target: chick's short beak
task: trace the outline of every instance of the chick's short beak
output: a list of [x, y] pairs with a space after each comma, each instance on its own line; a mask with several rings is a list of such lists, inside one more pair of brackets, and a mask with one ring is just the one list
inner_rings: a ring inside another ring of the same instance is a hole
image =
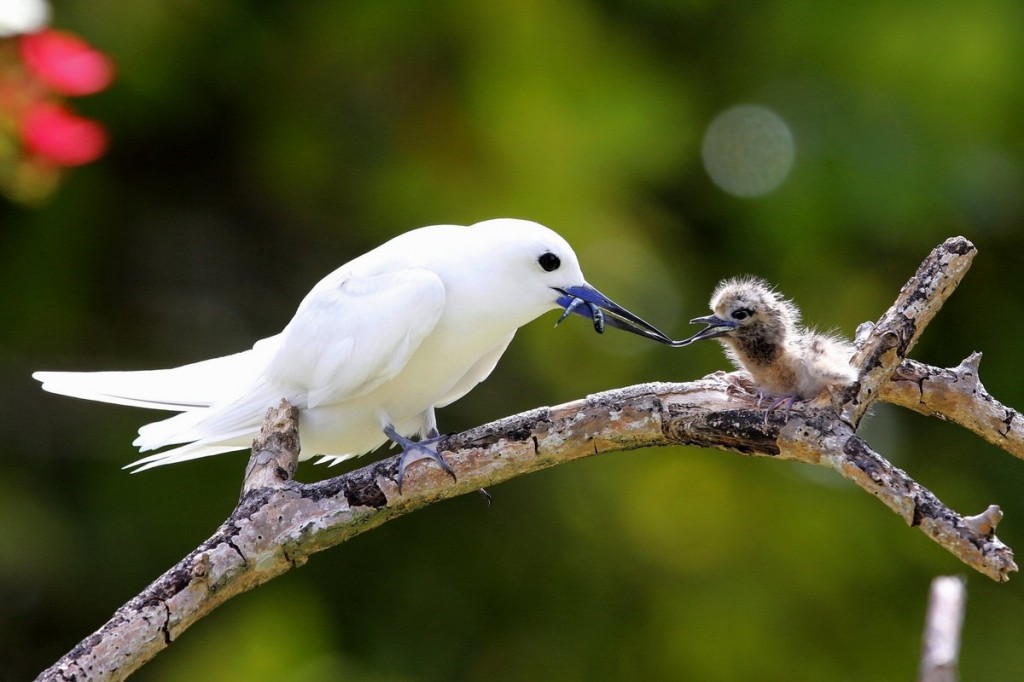
[[597, 332], [602, 334], [606, 325], [620, 329], [666, 344], [671, 344], [672, 340], [657, 328], [613, 301], [588, 284], [554, 289], [559, 295], [555, 302], [565, 309], [556, 325], [566, 319], [572, 312], [591, 319]]
[[738, 325], [736, 321], [725, 320], [713, 315], [695, 318], [689, 321], [692, 324], [703, 324], [707, 325], [706, 327], [690, 337], [680, 341], [675, 341], [670, 345], [677, 346], [684, 346], [703, 339], [711, 339], [723, 336], [734, 330]]

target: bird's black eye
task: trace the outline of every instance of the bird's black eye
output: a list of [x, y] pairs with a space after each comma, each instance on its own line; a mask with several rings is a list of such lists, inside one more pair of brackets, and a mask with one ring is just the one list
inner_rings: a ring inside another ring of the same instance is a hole
[[736, 310], [732, 312], [731, 317], [737, 321], [741, 321], [749, 317], [753, 314], [752, 310], [744, 308]]
[[545, 271], [550, 272], [555, 270], [560, 267], [560, 260], [558, 256], [550, 252], [546, 252], [538, 258], [538, 262]]

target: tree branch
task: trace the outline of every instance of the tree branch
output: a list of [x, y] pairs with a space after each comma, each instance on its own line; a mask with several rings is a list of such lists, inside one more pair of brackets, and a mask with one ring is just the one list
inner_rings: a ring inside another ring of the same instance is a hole
[[858, 339], [859, 351], [850, 363], [861, 369], [859, 381], [844, 398], [841, 413], [843, 420], [856, 428], [883, 385], [888, 381], [916, 343], [924, 329], [956, 288], [970, 266], [976, 253], [974, 245], [964, 237], [952, 237], [934, 249], [922, 263], [915, 274], [903, 287], [895, 302], [873, 327], [864, 340]]
[[1024, 417], [1016, 410], [1006, 406], [990, 395], [980, 381], [979, 369], [982, 353], [974, 352], [954, 368], [940, 369], [912, 360], [904, 360], [888, 382], [881, 387], [880, 399], [909, 409], [927, 416], [935, 417], [955, 423], [966, 428], [990, 443], [1005, 450], [1016, 457], [1024, 459]]
[[[1001, 515], [995, 506], [974, 517], [962, 517], [867, 445], [854, 431], [869, 403], [879, 398], [961, 424], [1020, 457], [1020, 416], [995, 402], [976, 382], [977, 361], [972, 364], [975, 384], [965, 376], [905, 360], [905, 354], [968, 268], [975, 248], [961, 237], [939, 246], [904, 287], [896, 304], [860, 340], [861, 350], [854, 360], [861, 377], [858, 385], [836, 398], [834, 407], [796, 409], [790, 414], [766, 413], [737, 392], [735, 378], [721, 372], [684, 384], [652, 383], [612, 390], [558, 406], [539, 408], [441, 439], [440, 449], [459, 479], [455, 483], [436, 466], [422, 461], [410, 466], [401, 495], [394, 482], [398, 458], [391, 457], [335, 478], [303, 485], [290, 479], [298, 451], [295, 410], [285, 404], [270, 413], [250, 459], [239, 505], [215, 534], [113, 615], [111, 620], [40, 676], [41, 680], [122, 680], [167, 646], [187, 628], [226, 600], [304, 563], [309, 556], [416, 509], [524, 474], [601, 453], [684, 444], [827, 466], [865, 490], [974, 569], [1000, 582], [1017, 570], [1011, 550], [993, 534]], [[1004, 410], [1000, 428], [986, 415]]]

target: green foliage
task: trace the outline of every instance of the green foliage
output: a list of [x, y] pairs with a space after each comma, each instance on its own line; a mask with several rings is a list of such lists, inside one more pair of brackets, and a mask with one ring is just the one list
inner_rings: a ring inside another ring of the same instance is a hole
[[[101, 162], [76, 170], [49, 204], [35, 209], [0, 205], [0, 399], [8, 424], [0, 450], [6, 472], [0, 487], [0, 679], [25, 679], [39, 672], [103, 622], [113, 610], [211, 533], [235, 503], [245, 456], [229, 455], [129, 477], [133, 432], [151, 413], [45, 395], [28, 376], [32, 369], [151, 369], [232, 352], [282, 328], [304, 291], [333, 268], [400, 231], [426, 224], [516, 215], [548, 223], [576, 246], [591, 283], [679, 338], [721, 277], [758, 273], [799, 302], [809, 323], [851, 334], [858, 323], [878, 317], [925, 254], [945, 237], [963, 233], [980, 248], [975, 267], [919, 344], [915, 357], [931, 364], [954, 365], [973, 350], [985, 351], [981, 379], [1007, 405], [1024, 405], [1017, 369], [1024, 323], [1015, 268], [1022, 249], [1022, 4], [992, 0], [970, 3], [871, 0], [863, 3], [606, 1], [257, 3], [240, 0], [57, 3], [55, 19], [115, 58], [119, 80], [80, 108], [110, 128], [113, 148]], [[498, 486], [490, 510], [472, 496], [390, 523], [231, 603], [196, 626], [137, 676], [142, 680], [475, 679], [905, 680], [913, 676], [929, 579], [968, 570], [861, 491], [793, 464], [680, 448], [600, 457]], [[612, 331], [600, 337], [578, 318], [552, 330], [554, 315], [523, 329], [490, 380], [439, 415], [442, 430], [455, 431], [517, 411], [639, 381], [693, 379], [727, 365], [714, 343], [675, 351]], [[874, 444], [953, 507], [970, 514], [999, 502], [1007, 515], [999, 537], [1022, 547], [1024, 464], [943, 422], [881, 408], [866, 432]], [[766, 196], [742, 200], [717, 189], [700, 165], [705, 126], [724, 109], [749, 102], [773, 109], [794, 134], [795, 164], [784, 184]], [[1018, 639], [1024, 580], [998, 586], [972, 574], [962, 663], [965, 679], [1000, 679], [1024, 665]], [[300, 478], [328, 475], [307, 463]]]

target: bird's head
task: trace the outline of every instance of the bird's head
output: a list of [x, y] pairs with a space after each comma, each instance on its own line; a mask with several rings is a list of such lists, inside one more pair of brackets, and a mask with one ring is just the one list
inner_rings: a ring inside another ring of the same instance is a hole
[[613, 327], [668, 344], [672, 340], [655, 327], [609, 298], [585, 281], [575, 252], [563, 238], [548, 228], [533, 222], [515, 219], [495, 219], [473, 225], [470, 229], [486, 241], [490, 257], [485, 260], [490, 274], [509, 284], [508, 291], [515, 287], [516, 302], [508, 304], [522, 309], [528, 321], [551, 309], [563, 309], [558, 325], [573, 312], [591, 320], [597, 333], [602, 333], [606, 327]]
[[795, 306], [774, 290], [762, 279], [751, 277], [741, 277], [721, 281], [709, 301], [713, 315], [691, 319], [691, 324], [706, 324], [705, 328], [675, 345], [687, 345], [697, 340], [718, 338], [724, 342], [737, 342], [746, 345], [772, 346], [781, 344], [799, 319], [799, 313]]

